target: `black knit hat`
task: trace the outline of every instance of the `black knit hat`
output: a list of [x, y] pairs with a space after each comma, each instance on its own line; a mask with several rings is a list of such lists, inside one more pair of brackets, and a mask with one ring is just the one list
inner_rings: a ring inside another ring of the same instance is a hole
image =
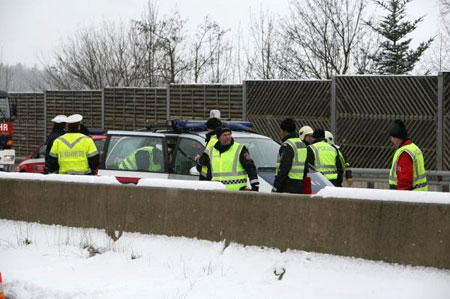
[[217, 128], [222, 125], [222, 122], [217, 118], [214, 117], [209, 119], [208, 120], [206, 123], [206, 127], [209, 129], [215, 130]]
[[323, 129], [319, 128], [317, 128], [313, 133], [312, 137], [315, 139], [324, 139], [325, 137], [325, 131]]
[[223, 133], [227, 132], [231, 132], [231, 129], [229, 127], [225, 126], [222, 126], [216, 129], [216, 135], [218, 139]]
[[296, 125], [294, 120], [289, 118], [288, 118], [284, 120], [280, 123], [280, 128], [285, 131], [289, 133], [295, 132], [296, 130]]
[[406, 128], [404, 124], [401, 120], [395, 120], [393, 125], [390, 131], [390, 136], [395, 137], [401, 139], [405, 139], [409, 136], [408, 135]]

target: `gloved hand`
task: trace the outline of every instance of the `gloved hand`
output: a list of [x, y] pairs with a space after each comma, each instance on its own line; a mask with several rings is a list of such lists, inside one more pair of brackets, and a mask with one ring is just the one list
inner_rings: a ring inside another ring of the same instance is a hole
[[251, 188], [252, 186], [251, 190], [257, 192], [259, 191], [259, 183], [253, 183], [255, 184], [251, 184]]
[[273, 187], [271, 191], [271, 192], [276, 193], [277, 192], [277, 188]]
[[350, 187], [351, 187], [353, 182], [352, 178], [348, 178], [346, 179], [347, 183], [347, 186]]

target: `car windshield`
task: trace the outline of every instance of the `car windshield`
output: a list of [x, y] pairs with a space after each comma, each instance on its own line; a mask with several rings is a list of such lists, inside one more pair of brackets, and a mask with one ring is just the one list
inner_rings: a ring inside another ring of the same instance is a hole
[[236, 136], [235, 140], [240, 143], [245, 145], [249, 151], [251, 157], [255, 163], [256, 166], [259, 170], [275, 168], [279, 149], [280, 145], [271, 139], [261, 138], [237, 137]]
[[162, 143], [160, 138], [141, 136], [111, 136], [110, 139], [105, 166], [106, 169], [114, 170], [135, 171], [163, 172], [164, 170]]

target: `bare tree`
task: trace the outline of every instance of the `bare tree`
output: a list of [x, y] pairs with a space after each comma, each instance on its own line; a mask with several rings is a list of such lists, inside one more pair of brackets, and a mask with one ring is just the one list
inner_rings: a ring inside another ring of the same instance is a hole
[[250, 77], [265, 79], [272, 79], [280, 77], [277, 61], [279, 53], [280, 39], [278, 38], [279, 34], [275, 20], [275, 16], [267, 11], [265, 12], [261, 10], [258, 16], [250, 16], [250, 31], [252, 44], [250, 45], [251, 49], [247, 49], [247, 65], [248, 69], [247, 72]]
[[0, 62], [0, 89], [2, 90], [9, 91], [12, 86], [13, 72], [12, 67], [9, 66]]
[[293, 0], [290, 5], [291, 12], [289, 17], [283, 20], [283, 30], [286, 34], [284, 44], [286, 51], [282, 54], [280, 62], [289, 78], [298, 78], [302, 77], [322, 79], [329, 78], [335, 74], [346, 74], [354, 71], [353, 52], [358, 47], [365, 46], [362, 42], [369, 29], [364, 26], [363, 21], [366, 5], [366, 0]]
[[209, 17], [205, 17], [203, 23], [199, 25], [193, 41], [191, 45], [192, 52], [192, 64], [193, 80], [196, 84], [208, 70], [208, 66], [214, 65], [220, 55], [217, 53], [223, 53], [225, 49], [222, 47], [222, 43], [224, 36], [229, 30], [223, 30], [216, 22], [211, 20]]
[[140, 63], [133, 48], [133, 37], [130, 31], [127, 31], [122, 24], [110, 23], [104, 23], [102, 27], [98, 28], [81, 28], [74, 36], [70, 38], [54, 52], [54, 56], [55, 64], [45, 63], [44, 68], [46, 81], [53, 87], [65, 89], [78, 88], [100, 89], [107, 86], [140, 86], [139, 75], [135, 66]]

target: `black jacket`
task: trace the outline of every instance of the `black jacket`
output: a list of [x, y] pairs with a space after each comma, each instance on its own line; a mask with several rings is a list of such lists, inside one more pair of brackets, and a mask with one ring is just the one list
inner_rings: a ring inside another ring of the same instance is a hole
[[[295, 155], [293, 148], [287, 144], [282, 144], [279, 151], [280, 159], [280, 164], [278, 174], [275, 176], [274, 187], [273, 191], [281, 193], [292, 193], [303, 194], [303, 180], [292, 179], [288, 177], [288, 175], [291, 169], [293, 160]], [[292, 133], [281, 140], [284, 142], [288, 139], [298, 137], [298, 133]]]
[[66, 133], [63, 127], [55, 126], [52, 130], [52, 131], [48, 138], [47, 139], [46, 144], [45, 163], [45, 168], [44, 172], [48, 172], [49, 154], [55, 140]]
[[[331, 183], [337, 187], [342, 187], [343, 175], [343, 166], [339, 157], [339, 153], [337, 148], [335, 146], [331, 145], [336, 151], [336, 158], [335, 163], [337, 171], [338, 176], [336, 180], [330, 180]], [[309, 145], [307, 148], [307, 157], [306, 161], [305, 166], [304, 176], [306, 176], [309, 170], [310, 166], [313, 166], [315, 162], [315, 157], [313, 151]], [[314, 144], [323, 141], [327, 142], [326, 141], [325, 139], [320, 139], [312, 142], [312, 144]]]
[[[249, 179], [252, 186], [252, 191], [258, 191], [259, 187], [259, 182], [256, 167], [253, 160], [251, 159], [250, 154], [247, 148], [244, 145], [240, 154], [239, 159], [240, 163], [247, 173]], [[234, 143], [234, 138], [229, 145], [223, 146], [218, 141], [213, 147], [221, 153], [226, 152]], [[206, 163], [200, 165], [207, 165], [208, 169], [208, 173], [211, 173], [211, 165], [210, 160], [208, 155], [202, 155], [200, 159], [203, 159], [198, 163]]]
[[[48, 158], [48, 172], [51, 173], [56, 173], [59, 169], [58, 158], [53, 157], [49, 155]], [[88, 158], [87, 157], [89, 167], [91, 170], [91, 174], [95, 174], [96, 171], [99, 165], [99, 154], [96, 155]], [[79, 133], [79, 130], [70, 129], [66, 132], [69, 133], [75, 133], [75, 132]]]
[[[201, 170], [202, 166], [207, 166], [209, 161], [209, 158], [207, 153], [203, 152], [200, 157], [196, 162], [196, 167], [200, 174], [199, 180], [204, 181], [202, 180], [206, 180], [210, 181], [211, 179], [211, 175], [210, 168], [208, 168], [207, 176], [205, 178], [205, 176], [201, 174]], [[216, 135], [216, 131], [211, 131], [206, 134], [205, 143], [208, 144], [210, 140], [213, 135]]]

